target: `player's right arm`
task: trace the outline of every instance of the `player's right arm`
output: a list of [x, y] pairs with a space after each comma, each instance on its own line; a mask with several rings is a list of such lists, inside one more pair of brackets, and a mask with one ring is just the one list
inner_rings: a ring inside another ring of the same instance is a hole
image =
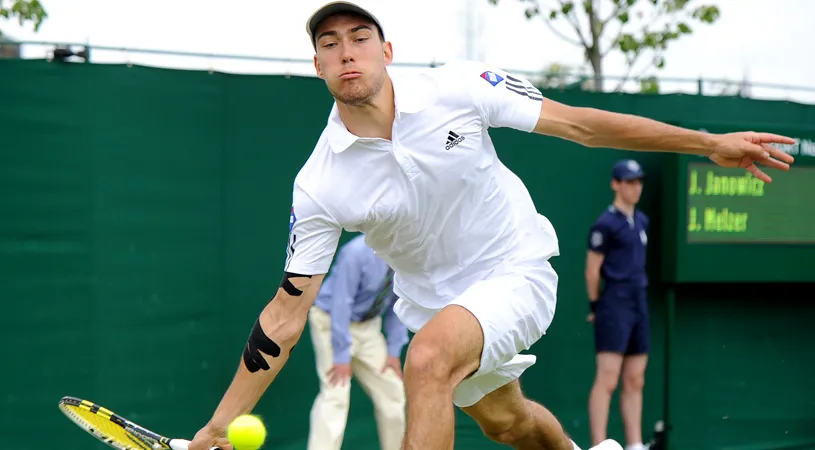
[[226, 429], [234, 418], [251, 411], [288, 360], [290, 353], [301, 336], [306, 324], [309, 310], [313, 304], [325, 275], [328, 271], [339, 241], [341, 228], [329, 213], [302, 190], [295, 186], [286, 264], [280, 286], [273, 298], [261, 312], [252, 327], [243, 350], [237, 370], [231, 383], [211, 419], [196, 435], [190, 446], [189, 450], [207, 450], [214, 445], [225, 445]]

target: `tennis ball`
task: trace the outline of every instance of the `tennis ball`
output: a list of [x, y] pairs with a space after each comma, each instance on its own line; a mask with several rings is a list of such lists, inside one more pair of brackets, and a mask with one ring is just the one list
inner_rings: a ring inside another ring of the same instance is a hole
[[264, 424], [257, 416], [246, 414], [238, 417], [231, 422], [227, 430], [227, 438], [236, 450], [258, 450], [265, 441], [266, 431]]

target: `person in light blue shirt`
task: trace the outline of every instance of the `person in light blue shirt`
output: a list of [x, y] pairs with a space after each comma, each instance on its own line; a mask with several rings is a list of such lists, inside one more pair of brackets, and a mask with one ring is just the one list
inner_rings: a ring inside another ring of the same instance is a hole
[[309, 314], [310, 327], [320, 385], [320, 391], [312, 406], [308, 450], [340, 450], [350, 405], [350, 379], [354, 375], [371, 398], [374, 406], [382, 450], [396, 450], [400, 449], [405, 427], [405, 394], [402, 382], [401, 353], [408, 340], [407, 330], [394, 313], [393, 306], [397, 298], [392, 289], [393, 271], [364, 243], [364, 237], [360, 235], [352, 239], [341, 248]]

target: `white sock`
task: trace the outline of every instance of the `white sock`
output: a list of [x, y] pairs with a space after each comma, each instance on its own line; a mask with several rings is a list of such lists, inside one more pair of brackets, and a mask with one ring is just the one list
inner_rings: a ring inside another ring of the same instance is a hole
[[573, 450], [581, 450], [581, 449], [572, 439], [571, 441], [573, 445]]
[[626, 446], [625, 449], [626, 450], [646, 450], [646, 447], [641, 442], [639, 443], [631, 444]]

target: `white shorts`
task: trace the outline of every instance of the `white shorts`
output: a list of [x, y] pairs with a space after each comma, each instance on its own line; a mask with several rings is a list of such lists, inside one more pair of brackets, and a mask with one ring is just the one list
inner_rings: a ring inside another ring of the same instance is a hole
[[[536, 356], [519, 353], [527, 350], [544, 335], [554, 317], [558, 276], [548, 261], [534, 267], [521, 267], [507, 273], [476, 282], [450, 303], [464, 307], [476, 317], [482, 327], [484, 342], [479, 369], [457, 386], [454, 392], [454, 405], [461, 407], [472, 406], [489, 393], [519, 378], [524, 371], [536, 362]], [[401, 298], [394, 306], [394, 311], [407, 328], [416, 334], [440, 309], [426, 308]]]

